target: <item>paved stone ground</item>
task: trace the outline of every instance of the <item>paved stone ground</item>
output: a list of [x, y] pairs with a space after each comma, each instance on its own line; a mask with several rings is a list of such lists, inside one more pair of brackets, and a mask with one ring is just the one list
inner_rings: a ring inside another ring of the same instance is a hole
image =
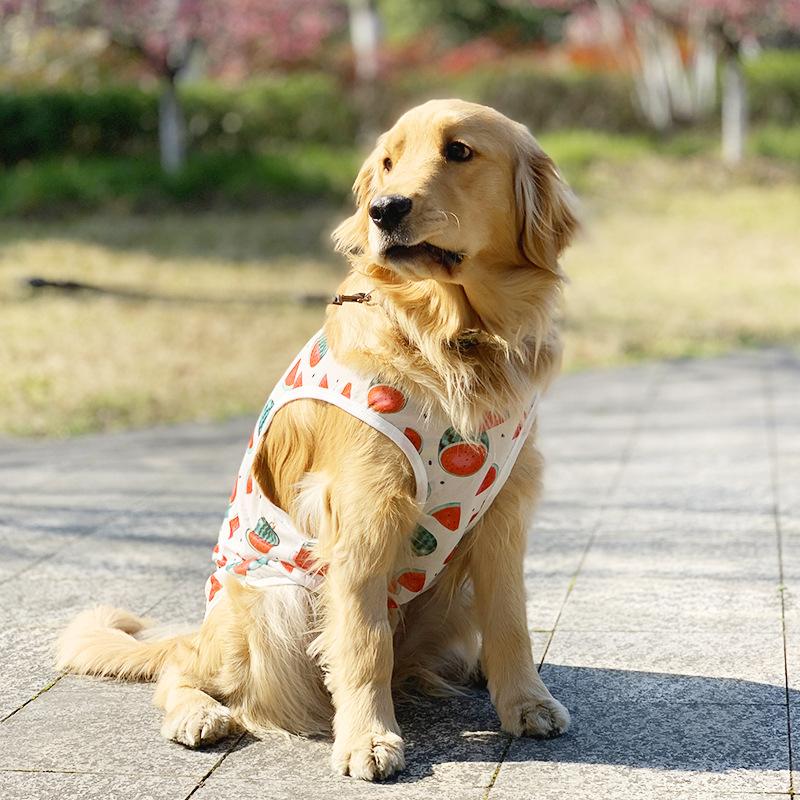
[[150, 705], [151, 687], [59, 675], [51, 668], [51, 647], [57, 632], [74, 613], [95, 602], [112, 603], [168, 621], [199, 620], [210, 549], [251, 419], [219, 425], [193, 425], [53, 443], [0, 440], [0, 600], [2, 611], [0, 645], [0, 797], [13, 798], [241, 798], [447, 798], [451, 800], [530, 798], [720, 798], [789, 795], [799, 787], [800, 698], [800, 358], [784, 351], [761, 351], [709, 361], [667, 363], [562, 378], [542, 409], [542, 444], [549, 461], [546, 498], [531, 536], [526, 566], [535, 649], [547, 682], [574, 714], [571, 732], [555, 741], [510, 740], [500, 729], [484, 691], [467, 697], [405, 706], [398, 712], [408, 743], [408, 769], [400, 779], [377, 787], [332, 775], [328, 769], [329, 742], [243, 737], [197, 753], [159, 738], [159, 713]]

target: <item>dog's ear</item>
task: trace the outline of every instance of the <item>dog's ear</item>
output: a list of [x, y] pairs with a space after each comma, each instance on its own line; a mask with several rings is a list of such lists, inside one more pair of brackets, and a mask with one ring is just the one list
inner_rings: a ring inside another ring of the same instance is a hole
[[558, 258], [571, 241], [579, 226], [575, 198], [568, 186], [561, 178], [553, 162], [542, 149], [527, 129], [522, 127], [518, 148], [518, 160], [515, 178], [515, 192], [517, 207], [520, 252], [525, 259], [537, 266], [561, 274]]
[[372, 195], [376, 188], [375, 183], [377, 165], [382, 151], [383, 135], [378, 140], [376, 147], [365, 160], [358, 173], [352, 188], [356, 200], [357, 208], [354, 214], [346, 219], [333, 231], [332, 236], [337, 251], [347, 254], [364, 252], [368, 247], [368, 228], [369, 224], [368, 207]]

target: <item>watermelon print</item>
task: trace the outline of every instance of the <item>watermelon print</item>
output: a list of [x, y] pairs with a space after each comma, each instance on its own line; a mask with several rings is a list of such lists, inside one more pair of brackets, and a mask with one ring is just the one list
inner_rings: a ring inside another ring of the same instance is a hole
[[313, 368], [317, 366], [322, 359], [327, 354], [328, 348], [327, 338], [323, 335], [317, 339], [312, 348], [309, 359], [310, 366]]
[[257, 426], [258, 436], [261, 432], [267, 417], [274, 406], [274, 401], [270, 398], [265, 405], [258, 420]]
[[504, 418], [495, 412], [487, 412], [484, 416], [482, 429], [485, 431], [498, 426], [505, 422]]
[[489, 438], [485, 431], [481, 433], [479, 441], [473, 442], [465, 440], [451, 427], [446, 430], [440, 441], [439, 448], [439, 462], [441, 467], [450, 474], [465, 477], [473, 475], [483, 466], [487, 459], [489, 447]]
[[383, 384], [372, 385], [368, 392], [367, 399], [369, 407], [374, 411], [381, 413], [395, 413], [403, 409], [406, 404], [406, 399], [402, 392], [391, 386]]
[[405, 436], [409, 439], [417, 451], [417, 452], [421, 452], [423, 443], [422, 438], [418, 432], [410, 427], [406, 427], [403, 432]]
[[437, 541], [434, 535], [418, 524], [412, 538], [411, 543], [413, 552], [419, 556], [425, 556], [429, 555], [435, 551], [437, 547]]
[[388, 583], [387, 608], [396, 610], [435, 583], [450, 562], [457, 560], [464, 534], [481, 519], [515, 460], [535, 414], [536, 398], [532, 395], [528, 411], [515, 419], [507, 419], [494, 410], [484, 414], [478, 434], [466, 438], [442, 419], [439, 409], [426, 412], [413, 398], [378, 375], [360, 374], [337, 362], [323, 331], [318, 331], [293, 360], [263, 406], [247, 445], [213, 554], [214, 572], [206, 585], [207, 612], [218, 601], [226, 580], [248, 580], [258, 587], [291, 583], [316, 591], [329, 565], [315, 561], [316, 541], [276, 507], [260, 489], [253, 468], [261, 440], [279, 403], [309, 397], [339, 405], [398, 444], [413, 473], [420, 516], [408, 539], [408, 559]]
[[479, 495], [493, 485], [497, 477], [498, 472], [498, 468], [496, 464], [492, 464], [486, 474], [475, 496]]
[[284, 381], [285, 385], [290, 387], [295, 385], [296, 378], [299, 370], [301, 361], [300, 362], [299, 358], [290, 371], [287, 375]]
[[429, 514], [434, 518], [444, 527], [451, 531], [455, 531], [459, 528], [461, 517], [461, 503], [448, 503], [433, 509]]
[[305, 542], [297, 553], [294, 558], [294, 564], [301, 569], [307, 571], [313, 567], [314, 558], [312, 549], [314, 542]]
[[420, 592], [425, 585], [426, 574], [424, 570], [408, 570], [398, 575], [396, 581], [399, 585], [411, 592], [416, 593]]

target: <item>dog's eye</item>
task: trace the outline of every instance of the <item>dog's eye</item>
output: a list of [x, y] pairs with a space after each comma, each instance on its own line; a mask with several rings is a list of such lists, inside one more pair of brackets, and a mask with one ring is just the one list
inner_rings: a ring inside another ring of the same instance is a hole
[[473, 152], [471, 148], [462, 142], [458, 141], [455, 141], [448, 143], [445, 149], [445, 156], [448, 161], [465, 162], [471, 159], [473, 155]]
[[387, 157], [388, 158], [384, 158], [383, 162], [383, 166], [386, 172], [388, 172], [392, 170], [393, 164], [391, 159]]

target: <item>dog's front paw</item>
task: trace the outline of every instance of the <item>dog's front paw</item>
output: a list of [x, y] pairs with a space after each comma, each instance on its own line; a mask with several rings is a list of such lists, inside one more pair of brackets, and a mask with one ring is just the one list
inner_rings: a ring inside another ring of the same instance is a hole
[[162, 725], [161, 734], [167, 739], [176, 741], [189, 747], [195, 748], [210, 744], [227, 736], [233, 727], [230, 709], [217, 702], [213, 704], [192, 703], [180, 706], [174, 709], [167, 714]]
[[568, 710], [558, 701], [552, 697], [539, 697], [533, 696], [521, 699], [503, 708], [498, 708], [502, 729], [515, 736], [529, 736], [537, 738], [554, 738], [566, 732], [570, 724], [570, 716]]
[[341, 774], [369, 781], [382, 780], [403, 769], [405, 765], [403, 739], [398, 735], [389, 731], [378, 733], [370, 733], [350, 738], [339, 736], [334, 743], [332, 759], [333, 769]]

